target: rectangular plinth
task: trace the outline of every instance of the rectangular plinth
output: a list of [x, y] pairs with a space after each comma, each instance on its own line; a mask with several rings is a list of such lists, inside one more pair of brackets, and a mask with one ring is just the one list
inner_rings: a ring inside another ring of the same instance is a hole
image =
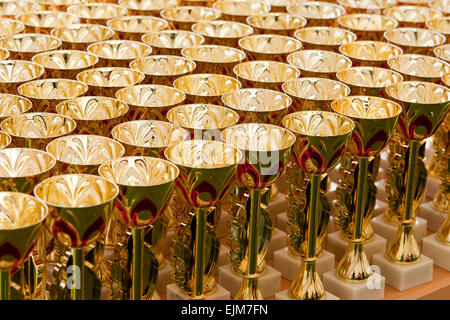
[[167, 285], [174, 282], [174, 280], [171, 273], [172, 273], [172, 268], [169, 260], [165, 260], [165, 264], [164, 265], [158, 272], [158, 276], [156, 288], [157, 292], [162, 295], [166, 294], [166, 289]]
[[386, 200], [385, 183], [385, 181], [383, 180], [378, 180], [375, 184], [377, 188], [377, 192], [376, 197], [377, 199], [382, 201], [385, 202]]
[[281, 213], [286, 211], [288, 206], [286, 199], [286, 195], [283, 193], [279, 192], [275, 199], [271, 200], [270, 201], [268, 207], [268, 211], [272, 221], [276, 221], [276, 219], [277, 215]]
[[[384, 221], [382, 214], [378, 216], [373, 218], [371, 222], [374, 232], [380, 236], [386, 239], [389, 244], [396, 234], [399, 226], [390, 224]], [[414, 228], [414, 235], [418, 243], [420, 243], [426, 234], [427, 226], [427, 222], [424, 218], [416, 217], [416, 222]]]
[[[176, 284], [174, 283], [173, 283], [167, 286], [167, 292], [166, 299], [169, 300], [190, 300], [190, 297], [180, 290]], [[216, 291], [206, 297], [205, 300], [230, 300], [230, 293], [225, 289], [219, 285], [217, 285]]]
[[431, 231], [435, 232], [438, 230], [445, 220], [447, 216], [447, 213], [442, 212], [435, 209], [434, 209], [432, 201], [430, 201], [420, 205], [419, 209], [419, 213], [420, 217], [427, 220], [427, 229], [431, 230]]
[[278, 250], [286, 247], [287, 245], [287, 236], [286, 232], [284, 232], [277, 228], [274, 228], [273, 231], [271, 240], [269, 248], [266, 257], [266, 259], [272, 259], [273, 257], [273, 253]]
[[436, 195], [439, 190], [439, 187], [441, 183], [441, 180], [437, 178], [432, 177], [428, 176], [430, 177], [427, 177], [427, 181], [425, 191], [424, 198], [427, 197], [432, 198]]
[[433, 259], [434, 264], [439, 267], [448, 271], [450, 271], [450, 245], [447, 245], [436, 239], [436, 234], [432, 234], [424, 238], [422, 244], [422, 250], [423, 254]]

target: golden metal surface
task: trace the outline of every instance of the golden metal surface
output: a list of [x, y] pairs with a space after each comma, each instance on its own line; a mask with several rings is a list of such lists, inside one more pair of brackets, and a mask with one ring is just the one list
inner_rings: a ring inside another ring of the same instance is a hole
[[438, 32], [444, 35], [447, 39], [447, 44], [449, 44], [450, 42], [450, 17], [441, 17], [439, 18], [431, 19], [426, 22], [426, 27], [431, 30]]
[[388, 61], [388, 64], [391, 69], [401, 73], [405, 81], [427, 81], [439, 84], [441, 83], [441, 78], [444, 73], [450, 72], [450, 64], [436, 58], [425, 55], [403, 54], [395, 57], [391, 57]]
[[32, 56], [38, 53], [46, 51], [58, 49], [62, 44], [61, 40], [49, 35], [36, 33], [21, 33], [19, 34], [8, 35], [0, 38], [0, 47], [7, 49], [10, 53], [10, 59], [25, 60], [31, 61]]
[[145, 33], [155, 32], [167, 29], [169, 27], [169, 23], [165, 20], [157, 17], [149, 16], [137, 16], [133, 15], [131, 16], [127, 15], [122, 17], [114, 18], [107, 21], [107, 26], [113, 30], [117, 33], [120, 39], [139, 41], [141, 41], [142, 37]]
[[200, 6], [176, 6], [161, 10], [160, 14], [162, 18], [168, 21], [171, 29], [189, 30], [190, 31], [193, 24], [200, 21], [207, 21], [219, 19], [221, 15], [220, 11], [216, 9]]
[[383, 14], [387, 16], [391, 17], [395, 19], [399, 22], [399, 27], [425, 27], [425, 23], [429, 20], [442, 17], [442, 13], [440, 11], [423, 6], [405, 5], [402, 5], [389, 8], [383, 10]]
[[112, 38], [115, 34], [115, 31], [111, 28], [100, 25], [92, 24], [74, 24], [66, 27], [51, 29], [53, 30], [49, 33], [53, 36], [61, 40], [62, 44], [61, 48], [63, 49], [86, 50], [88, 45], [97, 41], [107, 40]]
[[405, 53], [418, 54], [427, 54], [432, 55], [433, 48], [439, 45], [444, 44], [446, 40], [445, 36], [439, 33], [430, 30], [419, 28], [408, 28], [398, 28], [386, 31], [384, 34], [384, 38], [390, 43], [392, 43], [400, 47]]
[[164, 55], [180, 55], [181, 49], [192, 46], [204, 44], [205, 38], [201, 35], [190, 31], [180, 30], [162, 30], [160, 31], [145, 34], [142, 38], [143, 42], [151, 46], [155, 54]]
[[108, 3], [104, 3], [98, 2], [96, 3], [86, 3], [76, 4], [72, 5], [67, 8], [67, 12], [79, 18], [81, 23], [97, 24], [106, 25], [107, 21], [110, 19], [126, 15], [129, 11], [124, 7], [120, 6], [116, 4]]
[[291, 53], [300, 50], [302, 47], [302, 43], [295, 39], [287, 36], [266, 34], [260, 34], [258, 35], [253, 35], [245, 37], [239, 40], [238, 45], [246, 53], [249, 60], [272, 60], [282, 62], [287, 62], [287, 56]]
[[36, 2], [32, 1], [24, 0], [0, 0], [0, 16], [14, 19], [18, 15], [28, 12], [31, 12], [40, 10], [39, 6]]
[[345, 14], [345, 9], [340, 5], [328, 2], [320, 1], [308, 1], [294, 4], [287, 7], [287, 12], [292, 14], [296, 14], [303, 17], [307, 19], [309, 27], [320, 26], [335, 26], [337, 19]]
[[347, 29], [351, 31], [357, 35], [358, 40], [362, 40], [379, 41], [383, 39], [383, 33], [388, 30], [398, 27], [398, 22], [393, 18], [381, 15], [382, 14], [370, 14], [363, 13], [359, 14], [348, 14], [343, 16], [338, 19], [339, 26]]
[[32, 107], [32, 102], [28, 99], [21, 96], [5, 93], [0, 93], [0, 120], [3, 120], [8, 117], [15, 115], [21, 114], [30, 111]]
[[22, 33], [25, 27], [22, 23], [16, 20], [11, 19], [7, 18], [1, 18], [0, 21], [0, 37], [4, 37], [3, 36], [15, 34]]
[[396, 5], [396, 0], [337, 0], [338, 3], [345, 8], [348, 14], [357, 13], [367, 13], [376, 12], [381, 13], [381, 10]]
[[26, 82], [42, 77], [44, 73], [44, 68], [37, 64], [32, 62], [19, 60], [4, 60], [0, 62], [0, 86], [1, 92], [6, 93], [17, 94], [17, 90], [19, 86]]
[[232, 21], [240, 22], [245, 23], [247, 17], [253, 15], [268, 13], [271, 8], [268, 4], [261, 2], [257, 2], [241, 0], [228, 0], [224, 1], [217, 1], [213, 4], [213, 8], [218, 9], [222, 14], [222, 19]]
[[144, 57], [150, 55], [152, 51], [151, 47], [141, 42], [129, 40], [107, 40], [93, 43], [87, 47], [87, 51], [99, 57], [98, 67], [120, 67], [127, 68], [132, 60]]
[[447, 0], [430, 0], [428, 3], [428, 5], [432, 8], [436, 9], [442, 12], [443, 14], [448, 15], [450, 14], [450, 6]]
[[237, 22], [220, 20], [214, 21], [204, 21], [195, 23], [192, 27], [193, 31], [203, 36], [207, 43], [222, 45], [233, 47], [237, 47], [239, 39], [246, 36], [253, 34], [254, 31], [253, 28], [246, 24]]
[[4, 131], [0, 131], [0, 149], [5, 148], [10, 145], [10, 144], [12, 140], [11, 136], [5, 132]]
[[304, 28], [307, 23], [307, 20], [299, 15], [291, 14], [283, 12], [268, 12], [270, 13], [261, 14], [247, 17], [246, 23], [254, 29], [256, 34], [276, 34], [288, 36], [293, 36], [296, 29]]
[[70, 5], [77, 4], [81, 2], [85, 2], [85, 0], [39, 0], [37, 1], [44, 10], [57, 11], [67, 11], [67, 9]]
[[339, 49], [340, 53], [348, 57], [352, 60], [353, 66], [370, 66], [377, 67], [388, 68], [387, 60], [393, 56], [397, 56], [403, 53], [402, 49], [395, 45], [384, 42], [378, 41], [357, 41], [349, 43], [340, 46]]
[[159, 16], [161, 10], [174, 6], [178, 4], [178, 0], [154, 0], [150, 1], [146, 0], [119, 0], [118, 2], [121, 6], [125, 7], [129, 10], [129, 14], [140, 15]]
[[297, 30], [294, 34], [295, 38], [301, 41], [304, 49], [326, 50], [331, 51], [339, 52], [339, 46], [348, 43], [355, 41], [358, 37], [354, 33], [345, 29], [334, 27], [309, 27]]
[[72, 24], [79, 22], [78, 21], [77, 17], [65, 12], [51, 11], [34, 11], [19, 15], [15, 18], [20, 22], [24, 24], [26, 33], [37, 33], [50, 34], [51, 29], [55, 28], [62, 27]]

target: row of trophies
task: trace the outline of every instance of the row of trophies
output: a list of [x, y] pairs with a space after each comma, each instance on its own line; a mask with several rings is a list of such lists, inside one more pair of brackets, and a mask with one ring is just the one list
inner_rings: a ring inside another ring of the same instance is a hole
[[[224, 209], [233, 215], [229, 230], [230, 259], [234, 272], [242, 276], [242, 285], [235, 299], [263, 299], [257, 282], [266, 272], [265, 260], [274, 228], [267, 207], [278, 192], [276, 183], [284, 172], [288, 181], [289, 253], [302, 261], [298, 274], [288, 290], [290, 299], [326, 299], [326, 294], [316, 266], [325, 239], [332, 206], [327, 199], [330, 172], [340, 163], [340, 180], [336, 221], [348, 242], [348, 249], [336, 268], [338, 278], [354, 283], [365, 283], [373, 274], [363, 246], [374, 235], [369, 222], [375, 206], [381, 151], [389, 145], [389, 167], [385, 178], [389, 205], [384, 218], [399, 227], [395, 238], [387, 247], [386, 258], [397, 264], [413, 264], [420, 260], [420, 249], [414, 237], [415, 212], [423, 196], [428, 173], [423, 160], [426, 140], [437, 133], [433, 142], [436, 153], [430, 172], [443, 180], [433, 205], [448, 214], [450, 175], [449, 147], [450, 69], [450, 20], [447, 1], [431, 0], [430, 6], [398, 5], [393, 0], [320, 2], [272, 1], [129, 1], [89, 2], [74, 0], [0, 1], [0, 119], [0, 299], [98, 299], [106, 289], [108, 299], [157, 299], [156, 286], [158, 271], [165, 262], [163, 251], [169, 229], [177, 233], [172, 248], [172, 270], [177, 287], [191, 299], [205, 299], [216, 290], [215, 274], [221, 244], [215, 231]], [[437, 235], [444, 244], [450, 245], [450, 220], [448, 216]]]

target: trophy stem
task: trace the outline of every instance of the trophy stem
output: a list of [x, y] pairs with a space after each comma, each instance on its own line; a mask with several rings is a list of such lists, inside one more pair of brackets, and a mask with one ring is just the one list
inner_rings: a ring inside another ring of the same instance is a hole
[[249, 255], [248, 260], [249, 258], [248, 269], [248, 275], [251, 276], [257, 273], [257, 267], [258, 245], [258, 235], [257, 224], [260, 204], [261, 204], [261, 189], [252, 189], [250, 197], [251, 204], [249, 236]]
[[10, 300], [10, 270], [8, 269], [1, 269], [0, 272], [0, 300]]
[[143, 269], [144, 241], [144, 228], [132, 228], [133, 246], [132, 271], [132, 300], [141, 300], [142, 298]]
[[358, 240], [364, 241], [363, 234], [364, 209], [365, 208], [367, 196], [367, 179], [369, 162], [369, 158], [365, 157], [359, 157], [358, 170], [357, 195], [356, 209], [355, 216], [355, 224], [353, 236], [354, 240]]
[[320, 183], [321, 175], [317, 174], [311, 174], [311, 182], [310, 189], [311, 187], [310, 200], [310, 215], [308, 221], [308, 243], [306, 255], [306, 258], [311, 259], [316, 259], [316, 249], [317, 227], [318, 229], [317, 223], [319, 219], [320, 209]]
[[196, 211], [196, 222], [195, 259], [195, 263], [194, 270], [195, 268], [194, 289], [195, 299], [201, 299], [204, 297], [203, 292], [203, 280], [204, 276], [205, 256], [206, 243], [207, 219], [207, 212], [206, 208], [199, 207]]
[[73, 270], [73, 275], [75, 280], [75, 284], [72, 283], [71, 296], [72, 294], [72, 300], [83, 300], [84, 298], [84, 248], [72, 248]]
[[243, 278], [243, 281], [239, 290], [234, 300], [263, 300], [263, 297], [260, 291], [259, 286], [259, 277], [255, 277], [257, 278]]

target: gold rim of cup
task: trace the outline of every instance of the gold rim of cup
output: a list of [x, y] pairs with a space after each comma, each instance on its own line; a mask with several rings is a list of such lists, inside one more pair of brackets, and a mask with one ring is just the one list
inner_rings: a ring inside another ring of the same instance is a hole
[[184, 48], [197, 45], [201, 45], [205, 42], [205, 38], [201, 35], [194, 32], [183, 30], [162, 30], [157, 32], [147, 33], [142, 36], [142, 42], [143, 42], [151, 46], [154, 51], [154, 54], [161, 55], [180, 55], [181, 50]]
[[174, 6], [178, 5], [178, 0], [154, 0], [150, 1], [146, 0], [118, 0], [118, 4], [128, 9], [129, 13], [135, 15], [159, 16], [161, 10]]
[[445, 73], [442, 77], [442, 82], [448, 87], [450, 87], [450, 71], [449, 73]]
[[398, 22], [393, 18], [381, 15], [382, 14], [349, 14], [341, 17], [337, 20], [339, 26], [349, 30], [356, 34], [358, 40], [368, 40], [379, 41], [383, 39], [383, 32], [398, 27]]
[[8, 35], [0, 38], [0, 47], [7, 49], [10, 53], [10, 58], [13, 59], [23, 60], [27, 60], [31, 61], [32, 56], [38, 53], [57, 49], [61, 46], [62, 42], [61, 40], [57, 38], [50, 35], [45, 34], [31, 33], [19, 33], [21, 34]]
[[436, 9], [443, 13], [443, 14], [448, 15], [450, 14], [450, 6], [447, 0], [431, 0], [428, 2], [428, 6], [434, 9]]
[[404, 53], [419, 54], [432, 54], [433, 48], [437, 46], [445, 43], [446, 37], [440, 33], [426, 29], [418, 28], [408, 28], [404, 27], [402, 28], [397, 28], [385, 31], [383, 35], [387, 42], [394, 44], [398, 46], [402, 49]]
[[81, 23], [88, 23], [106, 25], [107, 21], [114, 18], [127, 15], [128, 11], [125, 7], [116, 4], [108, 3], [96, 2], [98, 3], [81, 3], [72, 5], [67, 8], [67, 12], [79, 18]]
[[425, 27], [426, 22], [429, 20], [442, 17], [442, 13], [440, 11], [423, 6], [407, 5], [400, 5], [389, 8], [384, 9], [383, 12], [384, 15], [396, 19], [399, 23], [399, 27]]
[[67, 8], [71, 5], [78, 4], [84, 0], [37, 0], [37, 1], [44, 10], [55, 11], [67, 11]]
[[241, 38], [238, 42], [239, 47], [245, 52], [249, 60], [272, 60], [282, 62], [287, 62], [287, 56], [291, 53], [302, 49], [302, 43], [298, 40], [294, 38], [286, 36], [274, 34], [259, 34], [257, 35], [252, 35]]
[[388, 68], [387, 61], [390, 57], [397, 56], [403, 54], [403, 50], [399, 47], [395, 45], [389, 43], [378, 41], [357, 41], [345, 44], [340, 46], [339, 49], [340, 53], [352, 60], [353, 66], [368, 66]]
[[165, 20], [161, 18], [150, 16], [127, 16], [115, 18], [107, 21], [107, 26], [113, 30], [118, 34], [120, 39], [139, 41], [141, 41], [142, 37], [145, 33], [155, 32], [165, 30], [169, 27], [169, 23]]
[[250, 16], [246, 18], [246, 23], [254, 29], [256, 34], [278, 34], [288, 36], [293, 36], [295, 30], [305, 27], [307, 23], [306, 19], [298, 15], [280, 12], [270, 12], [265, 14], [257, 15]]
[[412, 54], [403, 54], [398, 56], [392, 57], [387, 62], [389, 66], [392, 70], [396, 71], [402, 75], [405, 81], [425, 81], [432, 82], [437, 84], [441, 84], [441, 78], [443, 74], [450, 71], [450, 64], [437, 58], [426, 55]]
[[448, 44], [442, 45], [435, 48], [434, 48], [433, 52], [436, 57], [440, 59], [450, 63], [450, 43]]
[[0, 16], [3, 17], [15, 19], [16, 16], [27, 12], [40, 11], [40, 6], [36, 2], [27, 0], [0, 0]]
[[25, 28], [24, 24], [16, 20], [8, 18], [0, 18], [0, 37], [6, 36], [9, 35], [18, 34], [23, 32]]
[[88, 45], [98, 41], [108, 40], [114, 37], [115, 33], [113, 29], [102, 25], [94, 24], [75, 24], [60, 28], [55, 28], [49, 33], [53, 36], [61, 40], [63, 49], [68, 49], [83, 50], [85, 51]]
[[41, 78], [44, 74], [44, 68], [40, 65], [33, 62], [22, 60], [0, 60], [0, 91], [4, 93], [9, 93], [16, 94], [19, 86], [26, 82]]
[[8, 50], [3, 48], [0, 48], [0, 60], [5, 60], [9, 58], [10, 54]]
[[22, 114], [30, 111], [32, 107], [32, 102], [28, 99], [24, 97], [18, 95], [6, 93], [0, 93], [0, 121], [2, 121], [6, 118], [11, 116], [16, 115]]
[[374, 12], [381, 13], [382, 10], [396, 5], [397, 1], [395, 0], [341, 0], [337, 0], [338, 4], [339, 4], [345, 8], [348, 14], [357, 13], [370, 13]]
[[429, 29], [442, 34], [447, 37], [447, 43], [450, 43], [450, 16], [446, 16], [448, 17], [442, 17], [434, 19], [431, 19], [426, 22], [426, 27]]
[[335, 26], [338, 18], [346, 14], [345, 8], [338, 4], [322, 1], [307, 1], [293, 4], [287, 7], [287, 12], [293, 14], [301, 16], [307, 19], [308, 23], [307, 24], [308, 27], [321, 26]]
[[200, 6], [174, 6], [161, 10], [160, 15], [161, 17], [169, 22], [172, 29], [191, 30], [192, 25], [197, 22], [202, 21], [216, 20], [220, 18], [221, 14], [219, 10], [213, 8]]
[[216, 20], [214, 21], [206, 21], [198, 22], [192, 25], [192, 31], [196, 33], [201, 35], [205, 40], [205, 42], [212, 44], [223, 45], [233, 47], [237, 47], [239, 39], [246, 36], [253, 34], [254, 30], [252, 27], [246, 24], [238, 22], [221, 20]]
[[50, 34], [50, 31], [54, 28], [63, 27], [78, 22], [78, 18], [73, 15], [66, 12], [52, 11], [37, 11], [35, 12], [30, 12], [19, 15], [15, 18], [19, 21], [24, 24], [26, 33], [39, 33]]
[[10, 145], [10, 144], [12, 141], [12, 139], [10, 135], [3, 131], [0, 131], [0, 149], [5, 148]]
[[308, 27], [301, 29], [297, 30], [294, 34], [295, 38], [301, 41], [304, 49], [314, 49], [332, 51], [338, 52], [340, 45], [348, 43], [354, 42], [357, 38], [356, 34], [348, 30], [340, 28], [334, 27]]
[[212, 7], [220, 11], [224, 20], [234, 21], [239, 22], [245, 23], [248, 16], [267, 13], [269, 12], [271, 8], [270, 5], [263, 2], [254, 1], [238, 0], [228, 0], [224, 1], [216, 1]]

